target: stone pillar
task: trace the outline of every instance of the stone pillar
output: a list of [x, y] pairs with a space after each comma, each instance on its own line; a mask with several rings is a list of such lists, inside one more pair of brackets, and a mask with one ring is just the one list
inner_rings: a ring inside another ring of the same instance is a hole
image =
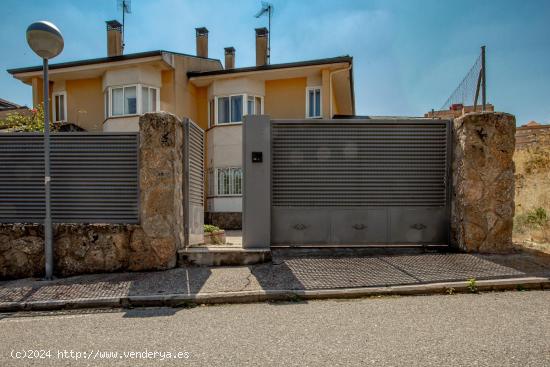
[[514, 211], [514, 187], [515, 183], [513, 155], [515, 147], [515, 117], [511, 114], [487, 112], [483, 113], [469, 113], [453, 121], [453, 191], [452, 214], [452, 244], [460, 249], [468, 252], [499, 253], [512, 251], [512, 235]]
[[133, 231], [130, 246], [129, 270], [164, 269], [174, 267], [176, 263], [176, 250], [181, 248], [184, 240], [182, 183], [183, 175], [183, 123], [173, 115], [168, 113], [148, 113], [141, 116], [139, 121], [140, 131], [140, 217], [141, 227]]

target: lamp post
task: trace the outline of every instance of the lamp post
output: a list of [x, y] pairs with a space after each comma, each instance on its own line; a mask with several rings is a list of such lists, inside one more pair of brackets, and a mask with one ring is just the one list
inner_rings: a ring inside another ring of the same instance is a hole
[[44, 181], [45, 197], [44, 238], [45, 264], [45, 279], [50, 281], [53, 277], [53, 268], [54, 264], [53, 257], [52, 229], [51, 210], [51, 201], [50, 184], [51, 180], [50, 171], [50, 142], [49, 119], [49, 92], [48, 69], [48, 60], [55, 57], [63, 50], [64, 44], [63, 38], [58, 28], [50, 22], [46, 21], [40, 21], [32, 24], [27, 28], [26, 35], [27, 41], [31, 49], [39, 56], [43, 59], [43, 86], [44, 134], [44, 154], [45, 174]]

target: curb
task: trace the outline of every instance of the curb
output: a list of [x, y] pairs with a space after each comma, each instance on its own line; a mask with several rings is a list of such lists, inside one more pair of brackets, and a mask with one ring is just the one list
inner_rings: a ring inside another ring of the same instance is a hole
[[[269, 290], [184, 294], [174, 294], [116, 297], [84, 298], [65, 300], [37, 301], [23, 302], [0, 302], [0, 312], [37, 311], [47, 311], [71, 309], [111, 308], [154, 307], [191, 307], [198, 304], [215, 304], [252, 303], [270, 301], [295, 301], [325, 299], [348, 299], [369, 297], [467, 293], [472, 293], [466, 281], [377, 287], [345, 288], [309, 290]], [[480, 280], [475, 283], [478, 292], [514, 290], [550, 290], [550, 279], [541, 277], [501, 279], [493, 280]]]

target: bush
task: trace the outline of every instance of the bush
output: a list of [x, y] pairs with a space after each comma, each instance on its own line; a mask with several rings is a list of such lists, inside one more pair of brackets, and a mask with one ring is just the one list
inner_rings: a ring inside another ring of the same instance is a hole
[[[29, 113], [26, 114], [17, 112], [8, 114], [3, 120], [0, 120], [0, 129], [11, 129], [15, 131], [24, 132], [44, 132], [44, 112], [43, 105], [41, 104], [36, 108], [31, 109]], [[50, 118], [50, 130], [55, 130], [55, 127]]]
[[204, 227], [204, 231], [205, 233], [209, 233], [216, 232], [222, 230], [218, 227], [213, 225], [205, 224]]

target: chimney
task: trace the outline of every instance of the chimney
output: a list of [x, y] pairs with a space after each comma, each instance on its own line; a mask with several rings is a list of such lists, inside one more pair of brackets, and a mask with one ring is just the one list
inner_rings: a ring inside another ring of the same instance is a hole
[[267, 64], [267, 50], [269, 33], [266, 27], [261, 28], [255, 28], [256, 36], [256, 66], [262, 66]]
[[208, 56], [208, 33], [209, 33], [208, 29], [204, 27], [199, 27], [201, 28], [195, 28], [196, 30], [196, 52], [197, 56], [207, 58]]
[[119, 22], [115, 20], [106, 21], [107, 29], [107, 56], [110, 57], [115, 56], [119, 56], [123, 54], [122, 35], [122, 26]]
[[225, 53], [225, 69], [234, 69], [235, 67], [235, 48], [233, 47], [226, 47], [225, 49], [224, 47]]

